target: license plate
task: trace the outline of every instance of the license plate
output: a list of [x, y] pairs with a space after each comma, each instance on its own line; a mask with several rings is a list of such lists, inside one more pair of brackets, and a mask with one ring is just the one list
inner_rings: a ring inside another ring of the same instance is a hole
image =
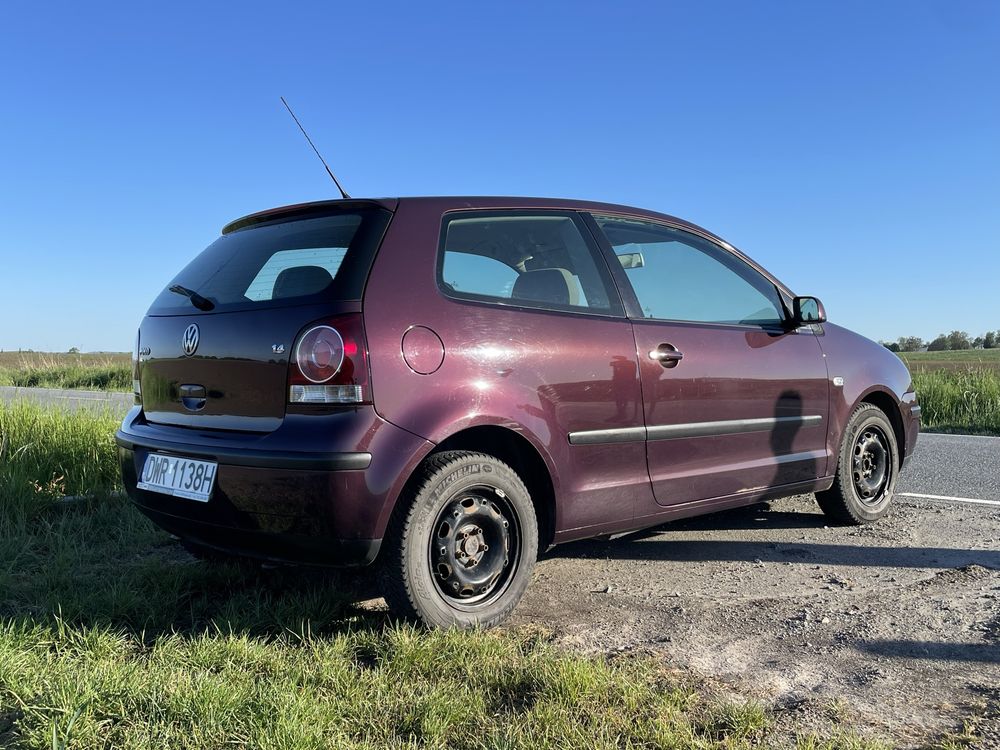
[[207, 503], [212, 493], [217, 467], [216, 462], [191, 459], [152, 453], [147, 456], [141, 478], [136, 487], [141, 489]]

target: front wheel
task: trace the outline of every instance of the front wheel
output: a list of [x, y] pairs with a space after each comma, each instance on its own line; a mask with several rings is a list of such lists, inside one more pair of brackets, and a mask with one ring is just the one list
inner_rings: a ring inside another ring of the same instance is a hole
[[524, 483], [510, 466], [489, 455], [460, 451], [449, 451], [431, 456], [422, 464], [420, 477], [408, 507], [400, 508], [387, 533], [387, 546], [381, 566], [382, 589], [391, 611], [398, 615], [419, 620], [432, 627], [492, 627], [510, 615], [528, 585], [538, 546], [537, 522], [533, 504]]
[[844, 431], [834, 484], [829, 490], [817, 494], [817, 501], [826, 515], [840, 523], [859, 525], [877, 520], [886, 514], [892, 499], [898, 474], [898, 447], [894, 431], [885, 413], [872, 404], [863, 403], [854, 411]]

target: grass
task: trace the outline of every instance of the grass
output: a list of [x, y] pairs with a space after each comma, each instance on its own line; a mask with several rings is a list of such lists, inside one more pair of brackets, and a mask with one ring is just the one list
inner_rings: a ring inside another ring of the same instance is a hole
[[949, 368], [918, 370], [912, 374], [921, 409], [922, 426], [929, 431], [949, 432], [972, 434], [1000, 435], [1000, 369], [980, 368], [954, 369]]
[[115, 391], [130, 392], [132, 387], [131, 358], [129, 354], [104, 353], [100, 354], [64, 354], [21, 352], [0, 352], [0, 385], [27, 387], [40, 387]]
[[18, 401], [0, 405], [0, 505], [7, 519], [26, 502], [25, 512], [42, 507], [62, 496], [104, 491], [117, 487], [119, 470], [112, 436], [121, 416], [107, 410], [77, 415], [59, 410], [45, 409], [29, 402]]
[[493, 633], [420, 632], [412, 628], [365, 629], [328, 635], [299, 631], [268, 637], [234, 633], [165, 634], [149, 641], [104, 627], [84, 631], [58, 623], [48, 626], [9, 625], [0, 630], [0, 645], [10, 644], [17, 660], [0, 659], [0, 673], [23, 717], [17, 723], [34, 725], [45, 742], [53, 736], [81, 747], [220, 747], [227, 745], [279, 748], [365, 747], [379, 748], [423, 746], [447, 748], [531, 747], [622, 747], [629, 743], [651, 747], [750, 747], [767, 725], [763, 713], [754, 707], [717, 710], [699, 704], [695, 696], [658, 673], [650, 661], [581, 659], [557, 652], [532, 637]]
[[1000, 435], [1000, 349], [905, 353], [900, 355], [911, 371], [921, 408], [922, 427], [929, 431], [995, 435]]
[[[49, 412], [31, 404], [0, 405], [3, 456], [0, 462], [0, 747], [315, 748], [689, 748], [741, 750], [776, 742], [771, 715], [756, 703], [718, 702], [670, 672], [653, 656], [584, 657], [554, 647], [541, 629], [476, 632], [429, 632], [389, 620], [384, 614], [353, 604], [368, 584], [362, 574], [320, 575], [297, 570], [195, 562], [117, 495], [117, 466], [110, 434], [117, 420], [109, 414]], [[883, 746], [851, 735], [820, 739], [810, 734], [797, 740], [800, 748], [871, 749]], [[89, 493], [87, 501], [58, 502], [63, 493]]]

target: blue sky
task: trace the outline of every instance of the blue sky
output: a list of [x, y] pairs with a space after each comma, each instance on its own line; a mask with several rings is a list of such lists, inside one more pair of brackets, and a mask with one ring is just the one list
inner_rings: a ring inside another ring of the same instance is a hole
[[992, 2], [823, 2], [555, 3], [384, 3], [156, 4], [7, 3], [0, 15], [0, 218], [0, 348], [128, 350], [145, 309], [162, 286], [232, 218], [270, 206], [329, 197], [334, 189], [278, 101], [285, 94], [349, 191], [356, 196], [443, 194], [554, 195], [611, 201], [653, 208], [701, 223], [755, 257], [796, 291], [822, 297], [831, 319], [875, 338], [1000, 329], [1000, 4]]

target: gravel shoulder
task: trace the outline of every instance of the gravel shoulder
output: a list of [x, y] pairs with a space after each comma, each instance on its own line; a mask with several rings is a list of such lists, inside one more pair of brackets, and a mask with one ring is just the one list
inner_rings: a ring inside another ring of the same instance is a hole
[[648, 650], [662, 654], [666, 662], [720, 692], [758, 699], [775, 709], [781, 725], [792, 731], [853, 729], [906, 748], [961, 731], [967, 722], [986, 743], [1000, 739], [1000, 507], [935, 504], [899, 498], [889, 518], [861, 528], [828, 527], [812, 496], [801, 496], [676, 523], [612, 542], [589, 541], [558, 547], [539, 562], [534, 581], [514, 618], [517, 623], [545, 624], [561, 645], [592, 652]]

